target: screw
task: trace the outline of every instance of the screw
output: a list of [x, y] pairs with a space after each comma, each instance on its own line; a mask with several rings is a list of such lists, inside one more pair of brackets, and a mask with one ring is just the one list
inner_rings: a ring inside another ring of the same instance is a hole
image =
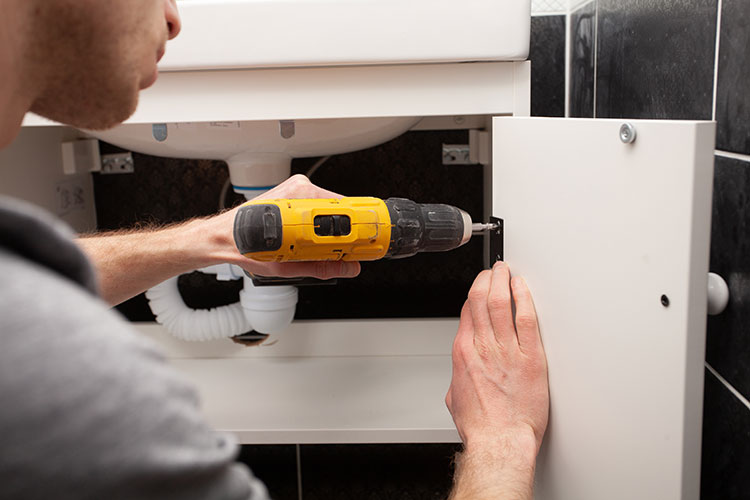
[[637, 136], [635, 127], [629, 123], [625, 123], [620, 126], [619, 134], [620, 138], [623, 143], [630, 144], [635, 141]]
[[670, 302], [669, 298], [665, 295], [662, 295], [661, 298], [661, 304], [665, 307], [669, 307], [670, 303]]

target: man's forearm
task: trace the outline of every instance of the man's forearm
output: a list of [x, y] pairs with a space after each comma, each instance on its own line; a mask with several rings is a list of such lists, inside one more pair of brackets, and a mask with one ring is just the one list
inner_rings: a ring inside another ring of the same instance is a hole
[[97, 271], [101, 293], [104, 300], [113, 305], [128, 299], [171, 277], [220, 262], [235, 262], [241, 258], [225, 229], [227, 223], [222, 217], [233, 217], [230, 212], [208, 219], [197, 219], [184, 223], [153, 230], [128, 231], [89, 235], [78, 238], [78, 243], [91, 260]]
[[499, 443], [490, 447], [469, 447], [456, 456], [456, 469], [454, 479], [454, 485], [449, 500], [532, 500], [536, 452], [532, 447], [526, 449], [505, 443]]

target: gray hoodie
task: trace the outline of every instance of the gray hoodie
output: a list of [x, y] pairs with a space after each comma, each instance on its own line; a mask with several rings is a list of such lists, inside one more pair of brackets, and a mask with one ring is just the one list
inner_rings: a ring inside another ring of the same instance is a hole
[[203, 419], [195, 389], [166, 364], [158, 349], [97, 297], [93, 268], [72, 240], [72, 231], [39, 209], [16, 200], [0, 197], [0, 499], [266, 499], [266, 489], [244, 465], [236, 463], [237, 446], [232, 436], [212, 431]]

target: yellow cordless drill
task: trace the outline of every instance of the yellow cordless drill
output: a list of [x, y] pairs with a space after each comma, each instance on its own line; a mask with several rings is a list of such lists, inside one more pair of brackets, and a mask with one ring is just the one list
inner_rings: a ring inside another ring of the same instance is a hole
[[248, 258], [264, 262], [327, 261], [369, 261], [384, 258], [403, 258], [422, 252], [448, 251], [459, 247], [468, 242], [473, 233], [495, 228], [495, 224], [473, 224], [470, 216], [461, 209], [446, 204], [419, 204], [404, 198], [345, 197], [340, 199], [285, 199], [250, 201], [241, 206], [236, 215], [234, 225], [234, 237], [238, 250]]

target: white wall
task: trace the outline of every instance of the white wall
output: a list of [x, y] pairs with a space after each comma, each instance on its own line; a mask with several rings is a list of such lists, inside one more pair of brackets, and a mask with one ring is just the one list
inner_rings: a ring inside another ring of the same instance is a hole
[[11, 145], [0, 152], [0, 194], [26, 200], [46, 209], [68, 223], [79, 233], [96, 229], [96, 220], [92, 177], [90, 173], [67, 175], [63, 173], [61, 149], [61, 143], [83, 137], [80, 132], [66, 127], [24, 127]]

